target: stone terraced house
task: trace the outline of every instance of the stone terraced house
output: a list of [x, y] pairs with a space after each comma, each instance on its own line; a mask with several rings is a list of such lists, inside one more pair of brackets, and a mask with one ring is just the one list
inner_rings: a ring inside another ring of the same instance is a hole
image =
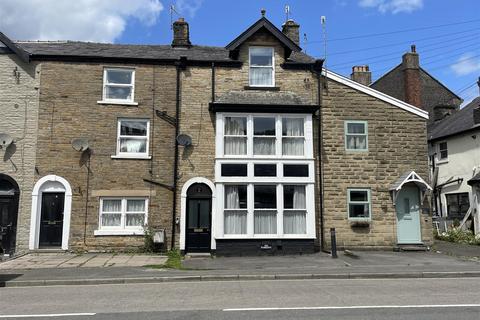
[[[17, 235], [16, 251], [51, 249], [72, 250], [129, 250], [143, 245], [145, 230], [152, 229], [165, 249], [175, 247], [184, 252], [215, 252], [220, 255], [306, 253], [330, 247], [330, 228], [336, 228], [337, 246], [348, 248], [392, 248], [402, 245], [429, 245], [432, 241], [431, 218], [426, 197], [430, 188], [422, 178], [428, 177], [426, 130], [427, 112], [322, 68], [322, 61], [304, 54], [299, 46], [299, 25], [289, 19], [281, 31], [263, 16], [223, 48], [191, 45], [188, 24], [181, 18], [173, 24], [174, 37], [171, 45], [131, 45], [78, 42], [13, 42], [0, 33], [0, 40], [4, 45], [0, 54], [0, 132], [10, 134], [16, 149], [12, 157], [23, 165], [15, 170], [7, 159], [0, 163], [0, 200], [21, 205], [1, 206], [2, 214], [18, 217], [16, 229], [4, 232]], [[29, 113], [22, 114], [23, 102], [29, 96]], [[13, 70], [20, 72], [19, 85], [13, 76]], [[27, 130], [29, 138], [21, 140]]]

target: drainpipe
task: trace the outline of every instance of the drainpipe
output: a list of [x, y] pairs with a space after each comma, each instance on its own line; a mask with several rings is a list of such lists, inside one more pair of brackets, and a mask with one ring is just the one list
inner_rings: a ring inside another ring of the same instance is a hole
[[319, 178], [318, 180], [320, 199], [319, 203], [320, 207], [320, 250], [325, 252], [324, 227], [324, 199], [323, 176], [323, 157], [322, 153], [323, 147], [323, 130], [322, 107], [322, 101], [321, 76], [323, 65], [323, 60], [317, 60], [314, 65], [312, 70], [317, 76], [317, 82], [318, 102], [319, 108], [318, 123], [318, 157], [319, 165], [318, 174]]
[[180, 83], [181, 70], [184, 70], [186, 66], [186, 57], [180, 57], [179, 61], [175, 62], [176, 68], [176, 100], [175, 123], [174, 152], [174, 156], [173, 189], [172, 214], [172, 221], [171, 244], [171, 248], [172, 250], [175, 246], [176, 215], [177, 193], [178, 168], [179, 162], [178, 158], [179, 150], [179, 146], [177, 140], [177, 136], [179, 135], [180, 113], [181, 92]]

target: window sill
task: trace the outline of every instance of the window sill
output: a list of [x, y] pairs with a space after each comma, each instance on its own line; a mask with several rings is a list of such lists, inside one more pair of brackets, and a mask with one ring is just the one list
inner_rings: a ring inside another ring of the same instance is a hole
[[142, 236], [144, 235], [144, 231], [142, 230], [95, 230], [94, 232], [94, 236]]
[[439, 160], [436, 161], [436, 164], [443, 164], [448, 163], [448, 157], [447, 159]]
[[112, 155], [111, 158], [114, 159], [119, 159], [136, 160], [151, 160], [152, 157], [151, 156], [131, 155]]
[[280, 87], [270, 86], [245, 86], [244, 89], [247, 90], [252, 90], [269, 91], [280, 91]]
[[97, 101], [97, 104], [112, 105], [123, 105], [134, 106], [138, 106], [138, 103], [136, 102], [120, 101], [116, 101], [100, 100], [102, 101]]

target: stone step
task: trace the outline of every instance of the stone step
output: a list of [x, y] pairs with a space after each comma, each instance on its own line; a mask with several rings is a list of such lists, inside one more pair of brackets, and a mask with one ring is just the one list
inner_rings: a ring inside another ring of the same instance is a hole
[[428, 251], [431, 249], [427, 246], [422, 244], [417, 244], [419, 245], [397, 245], [394, 250], [395, 251], [403, 251], [407, 252], [424, 251]]

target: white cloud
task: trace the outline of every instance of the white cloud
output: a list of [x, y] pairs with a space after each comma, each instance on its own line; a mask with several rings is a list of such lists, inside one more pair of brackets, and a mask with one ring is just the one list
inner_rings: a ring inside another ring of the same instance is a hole
[[409, 13], [422, 8], [424, 0], [360, 0], [358, 4], [362, 7], [372, 8], [376, 8], [382, 13], [390, 12], [394, 14], [405, 12], [405, 13]]
[[467, 53], [463, 55], [457, 60], [457, 62], [452, 65], [451, 66], [452, 71], [458, 76], [462, 76], [467, 75], [473, 73], [478, 73], [480, 70], [480, 58], [471, 53]]
[[203, 2], [203, 0], [177, 0], [175, 4], [176, 11], [180, 14], [183, 15], [187, 15], [190, 17], [194, 17], [196, 13], [201, 6]]
[[13, 39], [30, 40], [78, 40], [98, 42], [112, 42], [123, 33], [128, 19], [137, 19], [143, 24], [149, 26], [155, 24], [163, 7], [159, 0], [71, 0], [67, 1], [49, 0], [1, 0], [0, 5], [1, 18], [0, 23], [0, 30]]

